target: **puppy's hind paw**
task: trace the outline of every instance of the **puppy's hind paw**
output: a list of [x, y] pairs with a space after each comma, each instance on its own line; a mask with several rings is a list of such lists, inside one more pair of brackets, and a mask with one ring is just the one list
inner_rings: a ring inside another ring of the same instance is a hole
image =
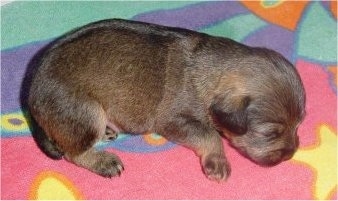
[[91, 170], [102, 176], [110, 178], [114, 176], [120, 176], [122, 172], [124, 169], [123, 165], [119, 158], [117, 156], [110, 154], [104, 152], [101, 158], [98, 158], [97, 163], [96, 161], [94, 168]]
[[202, 161], [202, 165], [204, 173], [207, 177], [208, 179], [220, 182], [220, 181], [224, 181], [230, 176], [231, 170], [231, 169], [228, 163], [224, 157], [224, 156], [213, 155], [209, 155]]
[[115, 154], [103, 151], [98, 151], [93, 148], [92, 148], [79, 155], [71, 155], [66, 153], [65, 155], [65, 159], [66, 159], [81, 167], [83, 167], [101, 176], [110, 178], [116, 176], [120, 176], [122, 172], [124, 169], [123, 165], [119, 157]]
[[118, 135], [118, 133], [108, 127], [106, 129], [105, 135], [104, 135], [102, 140], [105, 141], [113, 141], [117, 139]]

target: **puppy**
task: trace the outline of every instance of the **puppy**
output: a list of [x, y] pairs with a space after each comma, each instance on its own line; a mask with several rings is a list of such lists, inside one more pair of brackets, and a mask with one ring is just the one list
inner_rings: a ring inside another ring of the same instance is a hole
[[230, 167], [225, 155], [220, 133], [224, 135], [233, 147], [237, 148], [241, 153], [256, 163], [266, 166], [274, 165], [291, 158], [298, 146], [297, 129], [304, 116], [305, 94], [301, 80], [294, 66], [278, 53], [264, 48], [249, 47], [226, 38], [212, 36], [184, 29], [118, 19], [113, 19], [92, 23], [71, 32], [55, 41], [43, 54], [31, 84], [28, 103], [32, 117], [38, 123], [38, 144], [46, 154], [55, 159], [63, 157], [67, 160], [102, 176], [109, 177], [119, 175], [124, 169], [121, 160], [117, 155], [103, 151], [97, 151], [92, 147], [96, 142], [105, 139], [114, 139], [119, 131], [134, 134], [153, 132], [157, 133], [169, 140], [192, 149], [200, 158], [202, 168], [206, 176], [210, 179], [219, 181], [227, 179], [230, 174]]

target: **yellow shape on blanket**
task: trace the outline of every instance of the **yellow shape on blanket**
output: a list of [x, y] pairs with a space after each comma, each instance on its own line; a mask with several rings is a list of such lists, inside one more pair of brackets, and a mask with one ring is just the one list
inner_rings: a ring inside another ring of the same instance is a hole
[[313, 146], [302, 148], [297, 151], [293, 158], [295, 160], [310, 166], [310, 168], [314, 171], [315, 175], [315, 179], [313, 187], [314, 197], [321, 200], [326, 199], [330, 199], [336, 191], [337, 189], [337, 134], [330, 128], [326, 125], [321, 125], [318, 130], [319, 139], [317, 144]]
[[29, 129], [28, 123], [22, 112], [14, 112], [16, 113], [12, 113], [1, 115], [1, 129], [3, 129], [7, 131], [11, 131], [16, 132], [25, 131]]
[[33, 182], [30, 192], [29, 199], [36, 200], [78, 200], [83, 199], [81, 195], [74, 185], [68, 178], [61, 174], [56, 172], [50, 171], [45, 171], [41, 173], [37, 176], [37, 177]]

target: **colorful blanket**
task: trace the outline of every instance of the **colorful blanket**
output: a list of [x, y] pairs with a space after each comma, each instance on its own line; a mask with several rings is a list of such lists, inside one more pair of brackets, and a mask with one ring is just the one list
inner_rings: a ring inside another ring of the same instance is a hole
[[[122, 2], [78, 2], [74, 1], [34, 2], [13, 2], [1, 6], [1, 199], [223, 199], [337, 199], [337, 1], [316, 2], [304, 1], [262, 1], [252, 2], [239, 1], [215, 2]], [[57, 161], [48, 158], [39, 150], [32, 137], [29, 128], [29, 122], [23, 114], [28, 110], [20, 104], [27, 98], [27, 81], [23, 78], [30, 73], [29, 62], [36, 53], [51, 40], [69, 30], [87, 23], [106, 18], [124, 18], [192, 29], [213, 35], [229, 37], [237, 41], [254, 46], [264, 46], [278, 51], [294, 63], [304, 83], [307, 97], [307, 116], [298, 131], [300, 138], [300, 149], [292, 159], [274, 167], [266, 168], [258, 166], [242, 156], [224, 140], [227, 155], [232, 166], [232, 176], [225, 182], [219, 183], [208, 180], [202, 173], [198, 158], [189, 150], [167, 141], [158, 135], [131, 136], [127, 134], [120, 134], [117, 140], [109, 143], [100, 143], [96, 145], [98, 149], [104, 149], [118, 154], [124, 162], [125, 170], [120, 177], [109, 179], [100, 177], [63, 160]]]

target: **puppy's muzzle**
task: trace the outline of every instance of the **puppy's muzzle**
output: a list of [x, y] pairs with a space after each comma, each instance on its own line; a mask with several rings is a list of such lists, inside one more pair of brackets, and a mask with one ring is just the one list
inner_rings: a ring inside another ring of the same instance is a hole
[[273, 166], [278, 164], [284, 161], [291, 159], [297, 150], [299, 145], [299, 139], [297, 136], [295, 139], [295, 143], [294, 143], [291, 145], [287, 145], [284, 147], [280, 149], [274, 150], [267, 153], [266, 156], [258, 160], [257, 162], [262, 165], [267, 166]]

